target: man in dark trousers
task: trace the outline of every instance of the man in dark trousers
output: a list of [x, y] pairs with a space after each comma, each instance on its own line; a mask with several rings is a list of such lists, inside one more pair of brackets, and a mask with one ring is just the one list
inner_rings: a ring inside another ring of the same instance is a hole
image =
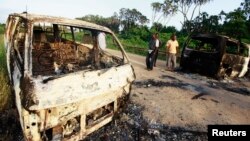
[[160, 45], [161, 47], [161, 41], [159, 39], [159, 35], [157, 32], [155, 35], [155, 50], [154, 63], [154, 67], [156, 67], [156, 62], [158, 57], [159, 49]]
[[148, 51], [146, 59], [147, 70], [153, 70], [153, 67], [155, 59], [154, 60], [155, 54], [155, 50], [156, 46], [155, 48], [156, 42], [156, 38], [155, 34], [153, 34], [149, 42], [148, 47]]

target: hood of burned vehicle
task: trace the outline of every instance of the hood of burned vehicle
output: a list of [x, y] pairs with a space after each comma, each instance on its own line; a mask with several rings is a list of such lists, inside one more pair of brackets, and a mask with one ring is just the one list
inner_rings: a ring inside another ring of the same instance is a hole
[[[100, 70], [94, 71], [90, 71], [86, 72], [86, 70], [68, 74], [63, 76], [56, 76], [45, 78], [39, 77], [33, 80], [34, 89], [33, 90], [32, 99], [28, 99], [36, 102], [28, 106], [28, 110], [38, 110], [53, 107], [59, 106], [79, 101], [84, 99], [93, 97], [97, 95], [111, 93], [109, 92], [114, 92], [123, 90], [125, 86], [131, 84], [135, 77], [133, 70], [130, 64], [127, 65]], [[54, 80], [53, 77], [57, 77]]]

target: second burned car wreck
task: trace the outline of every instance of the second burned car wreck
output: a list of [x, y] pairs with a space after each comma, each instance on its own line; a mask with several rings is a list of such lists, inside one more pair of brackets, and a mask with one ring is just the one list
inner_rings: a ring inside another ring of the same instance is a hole
[[245, 75], [248, 70], [248, 67], [250, 55], [250, 44], [241, 43], [237, 40], [224, 36], [212, 34], [194, 34], [187, 40], [184, 46], [181, 56], [180, 66], [185, 70], [187, 69], [192, 71], [201, 73], [219, 78], [230, 77], [241, 77]]
[[[11, 14], [8, 19], [6, 24], [5, 43], [7, 58], [7, 65], [9, 73], [9, 77], [12, 83], [15, 96], [16, 106], [18, 110], [21, 126], [26, 140], [32, 140], [36, 141], [43, 140], [79, 140], [111, 121], [114, 115], [123, 104], [130, 92], [131, 85], [135, 78], [135, 73], [121, 44], [112, 31], [105, 27], [82, 21], [56, 17], [29, 14], [25, 13], [21, 14]], [[103, 43], [110, 47], [116, 48], [120, 51], [120, 55], [112, 55], [106, 50], [100, 48]], [[104, 38], [99, 38], [99, 34], [105, 33], [106, 41], [100, 41]]]

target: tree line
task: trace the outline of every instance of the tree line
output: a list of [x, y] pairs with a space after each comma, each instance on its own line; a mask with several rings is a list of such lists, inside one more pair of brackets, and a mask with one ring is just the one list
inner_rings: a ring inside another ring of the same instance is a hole
[[[151, 34], [157, 32], [161, 34], [161, 38], [169, 38], [170, 33], [174, 32], [180, 37], [185, 37], [192, 33], [196, 32], [209, 33], [216, 33], [225, 35], [242, 40], [246, 42], [250, 42], [250, 0], [245, 0], [234, 10], [227, 13], [222, 11], [216, 15], [210, 15], [206, 12], [202, 12], [201, 9], [202, 6], [213, 1], [211, 0], [165, 0], [162, 2], [155, 2], [151, 3], [152, 16], [151, 20], [136, 9], [122, 8], [117, 12], [116, 12], [110, 17], [104, 17], [97, 15], [88, 15], [81, 17], [75, 18], [78, 19], [93, 22], [108, 27], [116, 33], [123, 40], [127, 43], [131, 42], [141, 45], [145, 46]], [[183, 17], [182, 28], [179, 30], [172, 26], [167, 26], [167, 24], [176, 13], [180, 13]], [[198, 16], [194, 17], [194, 13], [199, 12]], [[148, 26], [151, 21], [151, 27]]]
[[[155, 2], [151, 3], [152, 17], [149, 18], [136, 9], [122, 8], [109, 17], [103, 17], [99, 15], [88, 15], [81, 17], [77, 17], [76, 19], [93, 22], [94, 23], [108, 27], [118, 35], [124, 45], [129, 45], [143, 47], [147, 47], [147, 43], [151, 35], [156, 32], [160, 34], [160, 39], [164, 42], [169, 39], [171, 33], [176, 33], [180, 44], [182, 44], [187, 36], [192, 33], [196, 32], [209, 33], [216, 33], [229, 36], [240, 40], [245, 42], [250, 43], [250, 0], [243, 0], [241, 4], [235, 9], [227, 13], [222, 11], [216, 15], [209, 15], [207, 12], [201, 11], [201, 7], [212, 1], [213, 0], [165, 0], [162, 2]], [[183, 18], [183, 22], [181, 22], [182, 27], [179, 31], [173, 26], [168, 26], [168, 23], [171, 19], [177, 13], [181, 14]], [[4, 26], [3, 23], [0, 27], [0, 33], [4, 33]], [[193, 16], [198, 12], [198, 16]]]

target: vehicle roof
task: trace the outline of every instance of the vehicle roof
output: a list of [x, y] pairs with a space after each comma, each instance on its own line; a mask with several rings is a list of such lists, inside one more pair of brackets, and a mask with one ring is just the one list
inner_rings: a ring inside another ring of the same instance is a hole
[[[193, 38], [217, 38], [217, 39], [219, 38], [223, 38], [228, 40], [229, 41], [237, 43], [239, 41], [236, 39], [232, 38], [228, 36], [216, 34], [210, 33], [197, 33], [190, 36]], [[250, 44], [242, 42], [241, 43], [242, 45], [248, 48], [250, 48]]]
[[197, 34], [193, 34], [192, 37], [198, 37], [211, 38], [230, 38], [227, 36], [217, 34], [209, 33], [195, 33]]
[[226, 39], [230, 41], [236, 42], [239, 41], [235, 39], [228, 36], [216, 34], [210, 33], [196, 33], [198, 34], [194, 34], [193, 33], [192, 38], [222, 38]]
[[10, 16], [17, 16], [27, 20], [30, 22], [46, 22], [50, 23], [66, 25], [78, 27], [88, 28], [102, 31], [110, 33], [112, 33], [112, 32], [109, 28], [92, 23], [80, 20], [66, 18], [62, 17], [58, 17], [45, 15], [41, 15], [26, 13], [12, 13], [14, 14], [10, 14]]

